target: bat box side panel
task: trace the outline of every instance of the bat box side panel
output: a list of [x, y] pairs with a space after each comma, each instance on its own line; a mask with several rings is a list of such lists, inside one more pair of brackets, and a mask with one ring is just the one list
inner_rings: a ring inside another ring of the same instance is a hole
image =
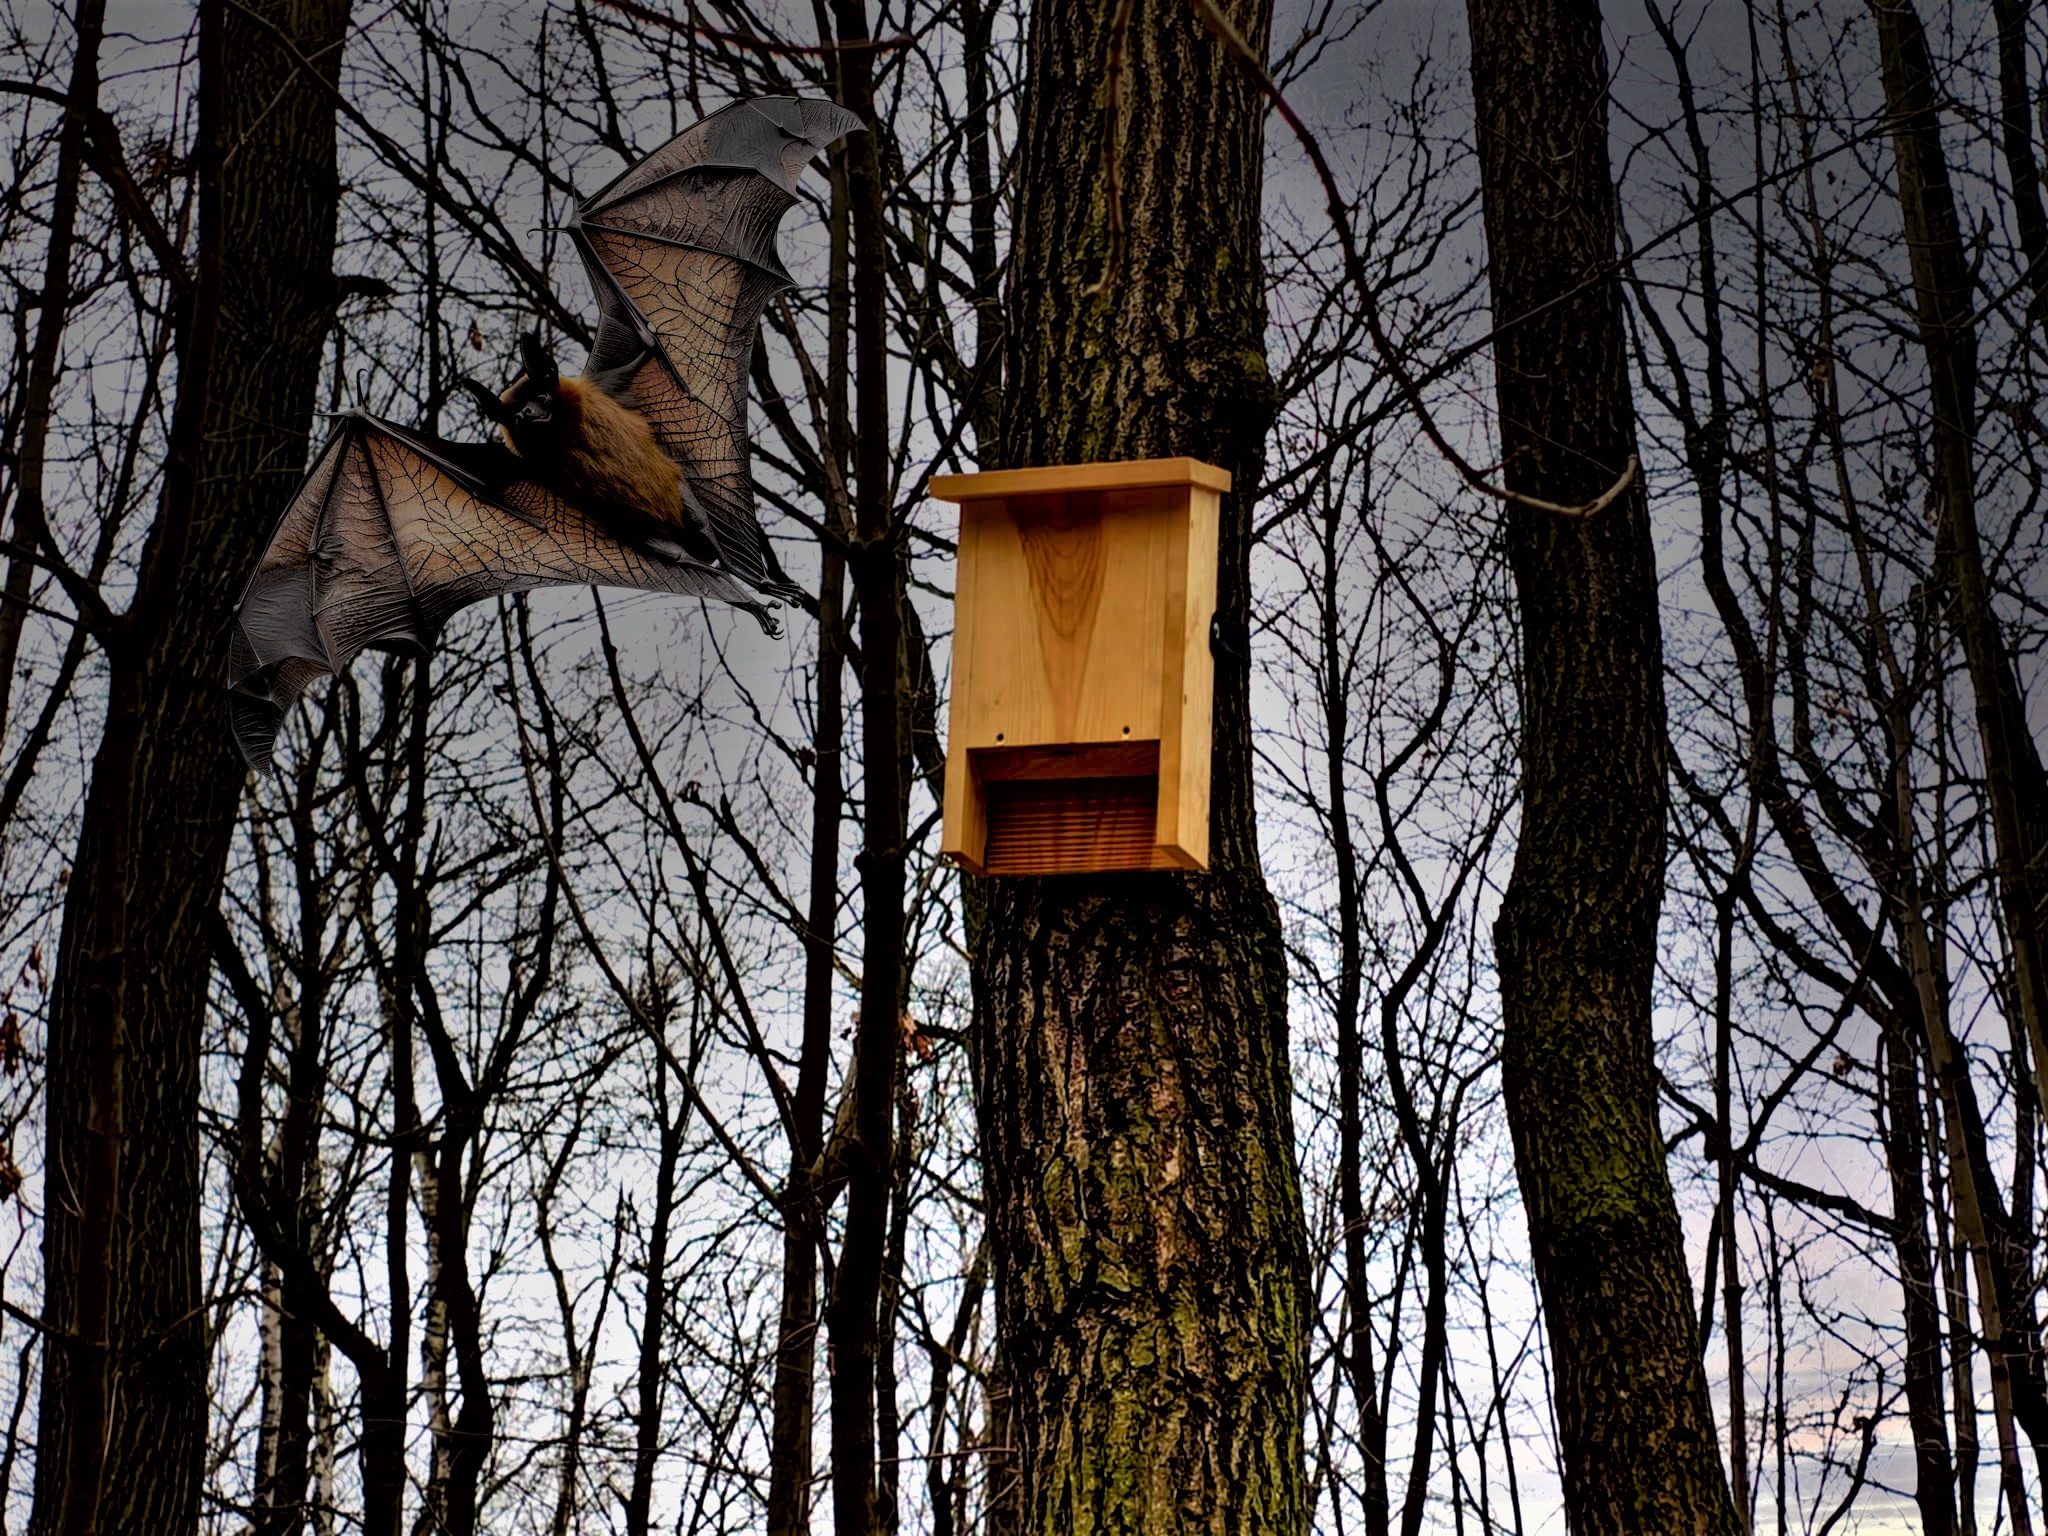
[[1196, 474], [1222, 475], [1188, 460], [1161, 466], [1122, 464], [961, 477], [935, 493], [961, 500], [942, 852], [971, 871], [995, 875], [1206, 866], [1211, 677], [1207, 638], [1214, 601], [1217, 492]]
[[1156, 841], [1164, 857], [1180, 867], [1203, 869], [1208, 865], [1210, 776], [1212, 746], [1213, 658], [1209, 642], [1216, 601], [1219, 493], [1198, 485], [1191, 488], [1184, 515], [1178, 519], [1168, 567], [1169, 589], [1162, 613], [1161, 651], [1164, 658], [1159, 792]]

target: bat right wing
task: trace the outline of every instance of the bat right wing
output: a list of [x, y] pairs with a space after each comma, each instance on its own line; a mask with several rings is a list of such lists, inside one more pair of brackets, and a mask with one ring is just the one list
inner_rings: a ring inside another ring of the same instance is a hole
[[338, 675], [368, 647], [427, 649], [451, 614], [490, 595], [551, 585], [602, 585], [714, 599], [748, 609], [770, 636], [780, 632], [772, 614], [732, 577], [708, 564], [659, 560], [618, 541], [582, 512], [527, 479], [493, 487], [465, 458], [464, 451], [358, 412], [345, 417], [276, 527], [237, 608], [230, 667], [231, 711], [237, 744], [251, 767], [266, 771], [283, 717], [306, 687], [322, 676]]
[[748, 428], [749, 367], [761, 313], [771, 296], [793, 284], [774, 247], [779, 220], [796, 202], [796, 182], [804, 167], [833, 141], [862, 125], [855, 115], [829, 101], [781, 96], [737, 102], [705, 118], [639, 161], [580, 207], [571, 230], [598, 299], [602, 318], [586, 372], [627, 397], [648, 420], [662, 449], [680, 465], [689, 509], [709, 526], [724, 566], [750, 584], [772, 592], [765, 540], [755, 516]]

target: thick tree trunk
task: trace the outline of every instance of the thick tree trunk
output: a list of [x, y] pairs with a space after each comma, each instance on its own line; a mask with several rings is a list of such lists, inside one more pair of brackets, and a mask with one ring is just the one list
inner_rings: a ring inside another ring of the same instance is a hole
[[[1276, 910], [1258, 867], [1251, 790], [1247, 662], [1219, 657], [1215, 692], [1211, 871], [990, 882], [972, 944], [977, 1088], [1004, 1361], [1023, 1479], [1024, 1529], [1034, 1533], [1297, 1531], [1306, 1513], [1303, 1459], [1305, 1236], [1290, 1124], [1285, 967]], [[1249, 515], [1271, 411], [1260, 256], [1261, 104], [1238, 63], [1178, 4], [1133, 5], [1121, 63], [1121, 252], [1113, 251], [1101, 152], [1113, 6], [1041, 0], [1033, 14], [1017, 168], [1001, 463], [1022, 466], [1185, 454], [1220, 464], [1235, 476], [1222, 510], [1218, 607], [1227, 626], [1248, 614]], [[1228, 0], [1222, 10], [1261, 49], [1271, 22], [1266, 0]]]
[[[211, 953], [204, 922], [216, 901], [244, 772], [229, 736], [221, 686], [225, 655], [220, 629], [254, 545], [302, 469], [322, 345], [333, 311], [332, 257], [337, 193], [333, 101], [258, 20], [226, 5], [205, 10], [201, 94], [214, 93], [216, 142], [234, 153], [200, 156], [216, 215], [202, 218], [201, 278], [181, 354], [179, 415], [162, 514], [144, 553], [144, 576], [131, 623], [111, 642], [108, 717], [87, 798], [53, 987], [49, 1050], [48, 1173], [51, 1188], [107, 1186], [107, 1198], [48, 1202], [45, 1247], [46, 1316], [58, 1335], [85, 1338], [84, 1350], [52, 1350], [42, 1392], [34, 1532], [59, 1530], [65, 1485], [78, 1488], [104, 1430], [93, 1531], [158, 1536], [196, 1529], [205, 1427], [205, 1364], [199, 1296], [198, 1062]], [[257, 5], [332, 82], [349, 9], [345, 0]], [[113, 1179], [100, 1178], [94, 1149], [110, 1142]], [[93, 1372], [101, 1375], [103, 1413], [90, 1410]], [[93, 1327], [103, 1327], [105, 1353], [92, 1365]]]
[[[1514, 871], [1495, 933], [1503, 1001], [1505, 1095], [1549, 1338], [1568, 1516], [1575, 1532], [1736, 1531], [1702, 1369], [1685, 1255], [1658, 1128], [1649, 995], [1665, 867], [1665, 726], [1656, 576], [1641, 476], [1604, 511], [1577, 519], [1510, 505], [1505, 518], [1523, 631], [1523, 823]], [[1494, 315], [1501, 438], [1509, 487], [1557, 503], [1587, 503], [1614, 483], [1636, 451], [1615, 257], [1614, 196], [1606, 149], [1605, 61], [1595, 0], [1470, 0], [1473, 80]]]

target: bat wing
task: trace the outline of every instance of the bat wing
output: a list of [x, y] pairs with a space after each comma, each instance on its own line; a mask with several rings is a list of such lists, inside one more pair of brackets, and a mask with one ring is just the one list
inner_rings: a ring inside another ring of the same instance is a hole
[[494, 594], [552, 585], [600, 585], [713, 598], [748, 609], [771, 635], [779, 631], [773, 616], [729, 575], [706, 564], [660, 561], [616, 540], [584, 514], [528, 479], [496, 485], [478, 466], [494, 449], [440, 443], [368, 415], [346, 416], [277, 524], [237, 608], [231, 655], [232, 717], [237, 743], [250, 766], [267, 770], [282, 717], [305, 688], [322, 676], [339, 674], [368, 647], [425, 649], [455, 611]]
[[586, 373], [631, 401], [648, 419], [662, 448], [681, 466], [690, 507], [708, 523], [726, 569], [757, 587], [770, 587], [765, 541], [755, 514], [748, 439], [748, 375], [761, 311], [773, 294], [793, 284], [774, 247], [779, 220], [794, 203], [797, 178], [816, 153], [861, 124], [856, 116], [828, 101], [787, 97], [742, 101], [711, 115], [662, 145], [581, 206], [573, 230], [603, 313]]

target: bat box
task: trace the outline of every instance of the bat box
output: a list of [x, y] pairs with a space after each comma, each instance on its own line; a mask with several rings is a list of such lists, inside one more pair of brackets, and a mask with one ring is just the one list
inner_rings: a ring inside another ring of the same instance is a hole
[[1216, 589], [1219, 497], [1231, 485], [1228, 473], [1192, 458], [1171, 458], [934, 477], [930, 495], [960, 505], [948, 752], [941, 853], [976, 875], [1027, 875], [1151, 869], [1204, 869], [1208, 860], [1213, 665], [1209, 644]]

